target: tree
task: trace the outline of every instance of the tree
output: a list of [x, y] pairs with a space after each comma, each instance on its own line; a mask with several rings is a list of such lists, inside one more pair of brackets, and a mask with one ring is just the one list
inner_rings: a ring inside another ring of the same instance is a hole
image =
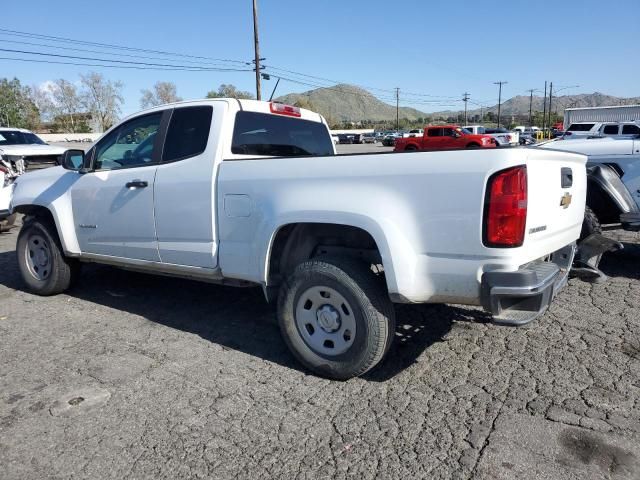
[[142, 96], [140, 103], [143, 109], [169, 103], [177, 102], [183, 99], [177, 96], [177, 88], [174, 82], [159, 82], [154, 83], [153, 91], [146, 89], [141, 90]]
[[249, 99], [254, 99], [254, 96], [250, 92], [237, 90], [235, 86], [231, 84], [223, 84], [219, 86], [217, 91], [212, 90], [207, 93], [207, 98], [226, 98]]
[[124, 101], [122, 94], [123, 83], [119, 81], [113, 82], [105, 79], [102, 74], [91, 72], [87, 75], [80, 75], [83, 89], [81, 96], [81, 101], [86, 110], [91, 113], [93, 119], [101, 131], [105, 131], [115, 123], [121, 110], [121, 106]]
[[26, 86], [22, 86], [20, 82], [17, 78], [10, 80], [4, 78], [0, 80], [0, 125], [21, 128], [34, 129], [38, 127], [39, 123], [39, 113], [37, 107], [31, 99], [31, 89]]
[[67, 80], [63, 79], [57, 79], [49, 86], [49, 100], [54, 121], [59, 129], [66, 132], [75, 133], [80, 130], [76, 116], [80, 113], [81, 103], [79, 94], [75, 85]]

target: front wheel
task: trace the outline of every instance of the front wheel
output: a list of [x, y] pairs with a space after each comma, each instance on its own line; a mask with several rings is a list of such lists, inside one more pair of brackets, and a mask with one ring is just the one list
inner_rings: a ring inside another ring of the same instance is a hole
[[476, 144], [471, 144], [466, 146], [467, 149], [476, 149], [480, 148], [480, 146]]
[[285, 342], [297, 359], [310, 370], [322, 376], [334, 379], [343, 380], [362, 375], [380, 362], [389, 349], [395, 333], [395, 316], [393, 306], [388, 296], [383, 280], [374, 274], [366, 264], [351, 258], [320, 257], [300, 264], [288, 278], [281, 289], [278, 304], [278, 321]]
[[23, 279], [30, 291], [39, 295], [47, 296], [64, 292], [70, 285], [79, 271], [79, 266], [75, 260], [65, 257], [55, 229], [48, 221], [34, 220], [24, 224], [18, 236], [16, 248], [19, 268]]

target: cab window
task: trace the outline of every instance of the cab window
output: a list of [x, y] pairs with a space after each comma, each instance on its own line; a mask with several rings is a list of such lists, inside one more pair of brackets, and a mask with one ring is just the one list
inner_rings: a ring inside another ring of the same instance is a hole
[[112, 132], [100, 142], [96, 146], [94, 169], [99, 170], [110, 170], [144, 166], [156, 163], [158, 155], [156, 144], [156, 140], [163, 112], [155, 113], [135, 118], [125, 123]]

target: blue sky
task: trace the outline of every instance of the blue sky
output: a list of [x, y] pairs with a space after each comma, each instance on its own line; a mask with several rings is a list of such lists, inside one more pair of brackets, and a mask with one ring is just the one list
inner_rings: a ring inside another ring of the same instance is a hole
[[[259, 0], [261, 53], [266, 65], [319, 77], [376, 88], [371, 92], [390, 102], [393, 87], [400, 87], [401, 104], [427, 111], [441, 110], [462, 105], [452, 101], [468, 91], [472, 101], [497, 104], [497, 88], [492, 82], [506, 79], [502, 98], [523, 94], [530, 88], [543, 89], [545, 80], [552, 80], [556, 86], [581, 85], [561, 93], [590, 93], [596, 91], [619, 96], [638, 96], [639, 64], [636, 60], [640, 27], [640, 0], [619, 0], [611, 4], [590, 0], [562, 2], [496, 1], [471, 2], [350, 0], [346, 1]], [[218, 1], [212, 0], [155, 1], [143, 0], [112, 0], [105, 2], [31, 0], [27, 3], [14, 1], [3, 5], [0, 28], [127, 46], [250, 62], [253, 56], [251, 0]], [[77, 80], [79, 74], [93, 69], [125, 84], [123, 115], [139, 110], [140, 89], [151, 87], [158, 80], [176, 82], [179, 95], [186, 99], [199, 98], [222, 83], [232, 83], [241, 89], [255, 91], [253, 72], [190, 72], [135, 70], [23, 63], [11, 60], [0, 60], [0, 77], [17, 77], [28, 86], [59, 78]], [[10, 42], [17, 41], [45, 42], [1, 34], [0, 48], [64, 53], [72, 55], [101, 56], [96, 54], [55, 50]], [[314, 87], [281, 81], [277, 94], [305, 91]], [[281, 73], [304, 82], [329, 86], [329, 82]], [[268, 96], [276, 80], [262, 83]], [[0, 57], [28, 57], [20, 54], [0, 52]]]

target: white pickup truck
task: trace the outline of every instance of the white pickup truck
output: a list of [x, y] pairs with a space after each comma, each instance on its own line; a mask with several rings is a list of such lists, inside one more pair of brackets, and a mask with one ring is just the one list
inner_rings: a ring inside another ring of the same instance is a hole
[[453, 303], [481, 305], [500, 323], [515, 325], [526, 323], [543, 313], [566, 279], [582, 224], [586, 190], [584, 155], [529, 149], [336, 155], [326, 122], [320, 115], [283, 104], [231, 99], [215, 99], [165, 105], [130, 116], [107, 132], [88, 152], [68, 151], [61, 166], [30, 173], [18, 178], [11, 209], [26, 215], [17, 242], [17, 259], [25, 283], [35, 294], [48, 295], [64, 292], [76, 276], [81, 262], [97, 262], [140, 271], [241, 286], [261, 284], [268, 300], [278, 299], [278, 319], [285, 342], [304, 366], [321, 375], [341, 380], [363, 374], [381, 361], [393, 341], [395, 326], [393, 303]]
[[502, 147], [515, 146], [519, 146], [519, 139], [520, 131], [509, 131], [503, 128], [488, 128], [478, 125], [470, 125], [462, 127], [475, 135], [489, 135], [495, 139], [497, 146]]

